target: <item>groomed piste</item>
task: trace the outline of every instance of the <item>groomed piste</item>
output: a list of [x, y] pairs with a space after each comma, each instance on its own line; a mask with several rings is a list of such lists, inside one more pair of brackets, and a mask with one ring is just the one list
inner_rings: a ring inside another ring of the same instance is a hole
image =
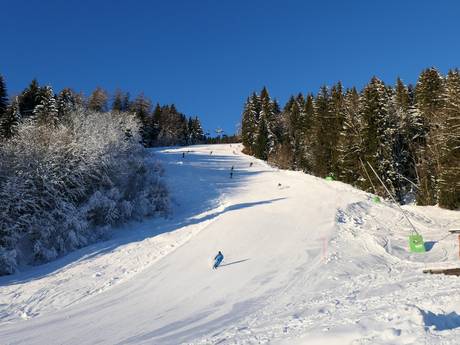
[[[114, 230], [112, 239], [82, 249], [46, 265], [28, 268], [17, 275], [0, 277], [0, 344], [79, 344], [153, 344], [157, 345], [200, 344], [341, 344], [458, 344], [460, 337], [460, 277], [424, 274], [423, 270], [460, 266], [457, 238], [447, 232], [460, 226], [459, 212], [430, 207], [403, 206], [405, 211], [425, 241], [426, 253], [412, 253], [408, 251], [410, 229], [399, 209], [388, 200], [373, 203], [373, 196], [337, 181], [328, 181], [298, 172], [280, 170], [241, 153], [241, 145], [221, 145], [161, 148], [152, 150], [152, 158], [162, 161], [172, 198], [172, 212], [168, 218], [130, 224], [124, 228]], [[212, 270], [213, 258], [220, 249], [225, 258], [217, 270]]]

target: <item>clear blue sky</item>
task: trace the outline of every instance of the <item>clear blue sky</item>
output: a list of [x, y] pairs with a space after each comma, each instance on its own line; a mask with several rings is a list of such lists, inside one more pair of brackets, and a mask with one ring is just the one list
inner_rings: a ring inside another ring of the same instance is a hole
[[355, 85], [361, 87], [375, 74], [388, 83], [393, 83], [398, 75], [406, 82], [414, 82], [424, 67], [436, 66], [443, 72], [460, 65], [460, 2], [454, 0], [436, 1], [414, 0], [371, 1], [217, 0], [160, 1], [58, 0], [1, 0], [0, 71], [6, 79], [10, 95], [19, 92], [35, 77], [43, 84], [51, 84], [57, 92], [67, 85], [88, 95], [97, 85], [111, 92], [119, 87], [135, 95], [142, 91], [155, 102], [176, 104], [179, 110], [187, 114], [200, 116], [206, 130], [221, 126], [231, 134], [240, 119], [243, 103], [249, 93], [266, 85], [270, 93], [284, 104], [291, 93], [317, 91], [320, 86], [340, 80], [347, 86]]

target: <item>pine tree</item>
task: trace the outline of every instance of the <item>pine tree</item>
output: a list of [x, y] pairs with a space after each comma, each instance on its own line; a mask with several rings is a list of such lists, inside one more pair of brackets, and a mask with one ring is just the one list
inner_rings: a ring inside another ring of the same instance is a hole
[[148, 146], [148, 147], [152, 145], [153, 137], [153, 124], [150, 117], [151, 113], [152, 104], [150, 100], [145, 97], [143, 93], [140, 93], [136, 98], [131, 105], [130, 111], [134, 113], [139, 121], [140, 125], [140, 132], [142, 136], [144, 145]]
[[8, 100], [7, 93], [6, 84], [2, 75], [0, 75], [0, 119], [2, 118], [6, 111], [8, 107]]
[[344, 97], [343, 125], [340, 132], [337, 151], [338, 151], [338, 164], [340, 167], [340, 172], [338, 176], [340, 180], [353, 185], [360, 185], [367, 177], [365, 172], [361, 164], [364, 152], [362, 133], [361, 133], [363, 125], [359, 110], [359, 103], [360, 97], [355, 87], [347, 90]]
[[90, 96], [88, 100], [88, 109], [99, 112], [106, 112], [108, 108], [107, 103], [108, 99], [107, 92], [103, 89], [101, 87], [97, 87]]
[[13, 101], [7, 109], [0, 123], [0, 136], [4, 139], [8, 139], [14, 136], [17, 132], [21, 119], [21, 115], [19, 105], [19, 97], [15, 97]]
[[267, 160], [268, 156], [269, 142], [269, 133], [268, 128], [267, 121], [265, 117], [261, 117], [261, 118], [258, 125], [257, 132], [257, 136], [256, 141], [254, 147], [254, 153], [255, 157], [263, 160]]
[[330, 169], [334, 176], [339, 176], [341, 171], [340, 166], [338, 161], [339, 159], [338, 144], [340, 137], [340, 133], [343, 127], [344, 117], [344, 100], [343, 87], [340, 81], [331, 88], [331, 114], [332, 118], [330, 122], [330, 130], [329, 134], [331, 157], [331, 167]]
[[423, 71], [418, 79], [415, 91], [416, 107], [421, 116], [423, 125], [426, 129], [425, 143], [419, 145], [416, 160], [416, 167], [418, 175], [418, 182], [417, 203], [421, 205], [433, 205], [437, 203], [438, 199], [438, 177], [440, 169], [441, 147], [437, 139], [439, 136], [438, 130], [440, 127], [439, 120], [443, 105], [444, 83], [442, 77], [436, 69], [432, 68]]
[[39, 101], [38, 99], [40, 92], [40, 87], [37, 80], [33, 79], [29, 87], [25, 89], [22, 93], [19, 98], [19, 107], [21, 114], [21, 118], [26, 118], [32, 116], [35, 108]]
[[437, 132], [440, 137], [436, 138], [440, 149], [439, 193], [439, 205], [444, 208], [457, 209], [460, 207], [460, 75], [458, 70], [449, 71], [446, 79], [445, 96], [441, 118], [437, 122], [440, 126]]
[[300, 118], [300, 135], [301, 155], [298, 164], [301, 169], [306, 172], [311, 172], [314, 163], [313, 158], [313, 128], [315, 112], [314, 97], [311, 93], [306, 98], [304, 104], [303, 109], [301, 109]]
[[400, 78], [398, 77], [394, 91], [394, 97], [393, 101], [395, 108], [397, 123], [397, 130], [395, 138], [393, 151], [396, 171], [397, 173], [397, 181], [395, 186], [396, 196], [399, 201], [403, 201], [405, 195], [413, 190], [414, 182], [418, 180], [415, 171], [414, 157], [419, 142], [418, 138], [423, 135], [419, 113], [414, 106], [414, 102], [413, 87], [410, 85], [406, 87]]
[[242, 118], [241, 133], [242, 137], [242, 142], [245, 148], [245, 151], [249, 154], [254, 154], [257, 136], [257, 132], [258, 128], [260, 113], [260, 100], [259, 96], [254, 92], [247, 100], [245, 104], [243, 113]]
[[270, 97], [267, 89], [264, 87], [261, 92], [260, 97], [260, 122], [264, 122], [262, 131], [259, 131], [259, 135], [265, 135], [265, 130], [267, 137], [257, 141], [259, 146], [261, 143], [265, 143], [266, 147], [258, 147], [257, 150], [266, 159], [272, 154], [276, 147], [277, 143], [277, 135], [276, 135], [278, 123], [277, 115], [279, 114], [279, 107], [276, 101], [273, 101]]
[[[392, 150], [393, 150], [396, 133], [396, 116], [394, 108], [391, 101], [392, 95], [391, 89], [386, 87], [382, 81], [375, 77], [373, 77], [368, 85], [364, 88], [360, 102], [360, 115], [363, 119], [363, 131], [364, 163], [369, 162], [374, 168], [392, 193], [396, 192], [394, 188], [397, 178], [397, 174]], [[365, 190], [372, 191], [371, 186], [373, 183], [383, 195], [385, 193], [377, 178], [371, 175], [371, 181], [363, 181], [363, 187]]]
[[78, 108], [79, 104], [76, 94], [69, 88], [64, 88], [58, 95], [56, 101], [59, 121], [63, 122], [67, 122], [69, 118], [70, 114]]
[[158, 144], [158, 139], [162, 125], [162, 108], [159, 103], [157, 103], [153, 112], [151, 120], [151, 125], [152, 131], [151, 135], [152, 145], [154, 146]]
[[187, 144], [193, 144], [191, 145], [197, 144], [202, 142], [204, 138], [203, 132], [200, 121], [199, 121], [198, 117], [193, 118], [189, 117], [188, 123], [187, 128], [188, 126], [188, 137]]
[[312, 171], [315, 175], [324, 177], [332, 172], [332, 144], [331, 134], [333, 135], [335, 119], [332, 113], [331, 104], [331, 99], [329, 91], [327, 87], [323, 86], [316, 97], [315, 104], [315, 112], [314, 131], [313, 138], [314, 142], [313, 151], [313, 164]]
[[119, 89], [118, 88], [115, 92], [113, 99], [112, 106], [112, 110], [115, 111], [121, 112], [124, 111], [123, 106], [123, 100], [124, 96], [123, 92]]
[[36, 122], [40, 125], [55, 126], [58, 122], [58, 111], [54, 94], [52, 89], [49, 85], [41, 88], [38, 98], [38, 103], [33, 111], [33, 115]]
[[[285, 130], [284, 141], [286, 145], [286, 152], [283, 154], [288, 154], [290, 157], [290, 166], [284, 168], [295, 169], [299, 169], [301, 165], [302, 151], [302, 127], [301, 123], [302, 119], [302, 111], [303, 101], [298, 95], [297, 99], [293, 97], [290, 98], [285, 107], [283, 116], [285, 117]], [[283, 161], [287, 161], [287, 159], [283, 157]]]

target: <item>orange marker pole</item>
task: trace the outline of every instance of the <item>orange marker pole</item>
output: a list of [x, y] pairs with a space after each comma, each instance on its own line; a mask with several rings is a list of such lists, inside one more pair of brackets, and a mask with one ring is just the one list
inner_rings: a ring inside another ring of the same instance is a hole
[[460, 234], [458, 235], [459, 247], [459, 259], [460, 257]]

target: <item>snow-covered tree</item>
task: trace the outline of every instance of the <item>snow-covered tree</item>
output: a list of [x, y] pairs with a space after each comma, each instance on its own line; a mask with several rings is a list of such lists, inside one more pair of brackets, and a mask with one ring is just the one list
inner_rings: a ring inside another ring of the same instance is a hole
[[59, 120], [64, 122], [68, 121], [69, 115], [79, 107], [83, 105], [80, 101], [78, 97], [72, 89], [68, 88], [64, 88], [58, 95], [56, 100]]
[[39, 126], [40, 125], [54, 126], [59, 122], [58, 115], [58, 110], [53, 90], [50, 86], [45, 86], [41, 88], [37, 98], [37, 104], [33, 112], [33, 117]]
[[[99, 239], [110, 225], [117, 225], [132, 219], [140, 220], [145, 217], [166, 212], [168, 207], [167, 191], [161, 181], [160, 175], [162, 170], [157, 164], [146, 158], [146, 152], [140, 143], [139, 124], [134, 115], [123, 113], [97, 113], [80, 108], [70, 114], [68, 123], [56, 127], [38, 126], [31, 118], [20, 124], [17, 134], [0, 147], [0, 253], [0, 274], [11, 273], [17, 264], [47, 261]], [[34, 260], [30, 261], [30, 253], [34, 253]]]
[[441, 147], [438, 141], [440, 125], [441, 113], [443, 108], [444, 82], [442, 77], [438, 71], [434, 68], [430, 68], [425, 70], [421, 73], [417, 82], [415, 91], [416, 107], [426, 128], [425, 142], [419, 145], [416, 159], [417, 163], [418, 181], [418, 185], [417, 202], [422, 205], [433, 205], [437, 203], [438, 199], [438, 180], [440, 168]]
[[359, 112], [359, 95], [356, 89], [352, 88], [345, 91], [344, 101], [343, 122], [339, 137], [337, 149], [338, 153], [338, 166], [340, 170], [338, 177], [341, 181], [355, 185], [360, 185], [367, 177], [362, 165], [362, 160], [364, 152], [362, 132], [363, 122]]
[[447, 76], [445, 86], [445, 95], [441, 119], [437, 122], [440, 127], [437, 132], [439, 137], [435, 139], [440, 147], [440, 161], [439, 184], [439, 205], [444, 208], [457, 209], [460, 207], [460, 75], [458, 70], [450, 70]]
[[241, 130], [242, 142], [246, 150], [249, 154], [253, 154], [254, 152], [257, 134], [257, 130], [259, 121], [260, 113], [260, 100], [259, 96], [254, 92], [247, 100], [244, 107], [242, 118]]
[[21, 115], [19, 107], [19, 101], [18, 97], [15, 97], [12, 103], [7, 109], [0, 120], [0, 136], [4, 139], [9, 139], [17, 133], [18, 129], [21, 119]]
[[[394, 193], [395, 182], [397, 179], [397, 174], [395, 164], [393, 157], [393, 149], [396, 135], [397, 127], [396, 115], [394, 107], [391, 101], [392, 97], [392, 92], [391, 88], [386, 87], [382, 81], [375, 77], [373, 77], [370, 82], [363, 90], [360, 99], [360, 116], [362, 119], [363, 146], [364, 150], [363, 155], [363, 163], [372, 165], [381, 178], [390, 190]], [[377, 178], [371, 174], [363, 182], [362, 187], [366, 190], [373, 191], [372, 184], [383, 194], [385, 193]]]

